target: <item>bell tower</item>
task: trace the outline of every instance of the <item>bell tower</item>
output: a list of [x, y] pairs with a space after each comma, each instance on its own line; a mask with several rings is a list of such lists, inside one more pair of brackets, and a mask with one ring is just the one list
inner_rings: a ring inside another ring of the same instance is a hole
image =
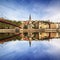
[[29, 21], [31, 21], [31, 13], [29, 16]]

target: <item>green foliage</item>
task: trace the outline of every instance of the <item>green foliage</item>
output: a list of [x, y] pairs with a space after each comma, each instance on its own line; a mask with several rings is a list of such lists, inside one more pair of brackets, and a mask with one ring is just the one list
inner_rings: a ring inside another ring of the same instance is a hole
[[[4, 23], [0, 22], [0, 29], [11, 29], [15, 28], [15, 26]], [[15, 35], [13, 34], [9, 34], [7, 33], [3, 34], [5, 33], [0, 33], [0, 40], [6, 38], [13, 36]], [[7, 20], [5, 19], [6, 22], [9, 22], [18, 26], [20, 26], [21, 22], [21, 21], [16, 22], [18, 21]], [[18, 40], [16, 39], [20, 40], [22, 38], [19, 36], [17, 36], [9, 40]]]

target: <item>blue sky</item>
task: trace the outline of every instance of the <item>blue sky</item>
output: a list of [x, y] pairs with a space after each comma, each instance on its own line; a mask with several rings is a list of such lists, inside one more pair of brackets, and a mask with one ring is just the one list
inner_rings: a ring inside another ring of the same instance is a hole
[[32, 19], [39, 20], [44, 20], [57, 21], [59, 22], [60, 16], [60, 0], [0, 0], [0, 17], [2, 17], [13, 20], [28, 20], [29, 14], [33, 15], [32, 16]]

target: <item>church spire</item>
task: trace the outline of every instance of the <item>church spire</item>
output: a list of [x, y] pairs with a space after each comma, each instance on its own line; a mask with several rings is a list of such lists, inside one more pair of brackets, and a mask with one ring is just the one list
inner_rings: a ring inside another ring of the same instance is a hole
[[29, 20], [31, 20], [31, 13], [29, 16]]

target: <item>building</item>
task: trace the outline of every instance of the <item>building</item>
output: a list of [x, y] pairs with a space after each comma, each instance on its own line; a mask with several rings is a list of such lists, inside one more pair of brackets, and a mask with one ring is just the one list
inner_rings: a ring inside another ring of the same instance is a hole
[[[33, 40], [42, 40], [46, 39], [59, 38], [60, 37], [59, 33], [59, 29], [58, 31], [60, 24], [58, 23], [56, 23], [48, 21], [36, 21], [38, 20], [35, 21], [31, 20], [31, 16], [29, 16], [29, 20], [27, 21], [22, 21], [22, 28], [23, 26], [22, 30], [23, 28], [23, 33], [22, 33], [24, 37], [22, 37], [24, 40], [25, 36], [29, 39], [30, 38]], [[25, 29], [25, 33], [24, 31]]]

